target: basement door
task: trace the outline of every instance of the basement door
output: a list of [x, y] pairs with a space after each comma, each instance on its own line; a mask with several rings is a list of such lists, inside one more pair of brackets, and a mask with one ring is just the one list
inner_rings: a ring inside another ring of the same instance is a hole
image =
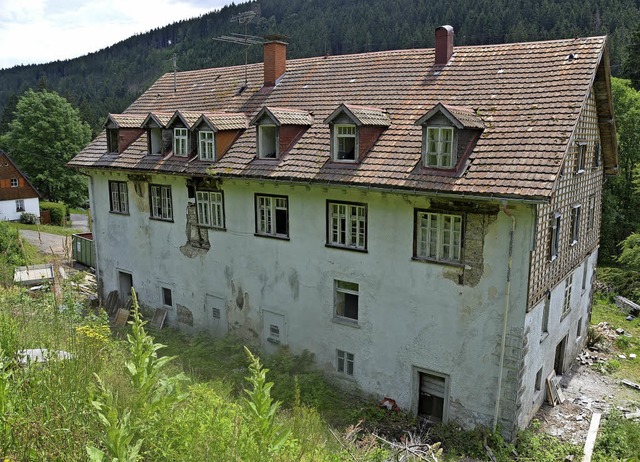
[[564, 373], [565, 367], [565, 352], [566, 348], [567, 336], [565, 336], [558, 344], [556, 348], [554, 365], [554, 369], [556, 373], [560, 375]]
[[286, 331], [286, 322], [285, 315], [273, 312], [267, 310], [263, 310], [263, 342], [265, 351], [269, 353], [275, 353], [278, 349], [279, 346], [283, 346], [287, 344]]
[[121, 306], [124, 306], [126, 302], [131, 296], [131, 290], [133, 286], [132, 274], [122, 271], [118, 271], [119, 297], [119, 299]]
[[206, 328], [210, 334], [216, 337], [224, 337], [227, 333], [227, 328], [226, 309], [225, 298], [209, 294], [205, 294], [205, 308], [204, 306], [206, 323], [205, 324]]
[[445, 420], [445, 405], [447, 398], [446, 377], [423, 372], [418, 372], [419, 387], [418, 408], [418, 415], [426, 418], [431, 421], [437, 422], [441, 422]]

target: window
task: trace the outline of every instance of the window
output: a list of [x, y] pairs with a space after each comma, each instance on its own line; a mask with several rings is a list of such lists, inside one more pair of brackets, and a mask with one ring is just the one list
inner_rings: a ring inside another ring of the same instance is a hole
[[581, 288], [583, 294], [586, 290], [587, 286], [588, 272], [589, 264], [588, 266], [589, 258], [588, 256], [583, 265], [582, 285]]
[[588, 199], [587, 232], [588, 232], [592, 230], [594, 226], [595, 216], [595, 195], [591, 195]]
[[427, 373], [419, 372], [419, 388], [418, 411], [418, 415], [437, 422], [444, 421], [446, 409], [445, 404], [447, 400], [447, 381], [445, 377], [438, 375]]
[[214, 132], [210, 131], [199, 131], [199, 143], [198, 147], [199, 153], [199, 158], [202, 160], [215, 160], [215, 153]]
[[424, 157], [424, 164], [426, 167], [441, 168], [453, 168], [455, 164], [453, 148], [453, 128], [449, 127], [426, 127], [426, 139]]
[[577, 205], [572, 208], [571, 213], [571, 245], [575, 245], [578, 241], [579, 237], [580, 217], [581, 213], [581, 206]]
[[353, 376], [354, 374], [354, 354], [340, 350], [337, 350], [337, 371], [346, 375]]
[[154, 155], [158, 155], [162, 154], [163, 147], [163, 143], [162, 128], [150, 128], [148, 132], [149, 142], [148, 140], [149, 154]]
[[359, 285], [356, 283], [335, 280], [335, 316], [339, 318], [345, 318], [357, 321], [358, 319], [358, 309], [359, 289]]
[[570, 311], [571, 307], [572, 280], [573, 274], [569, 275], [565, 281], [564, 298], [563, 303], [562, 316], [564, 316]]
[[580, 338], [582, 334], [582, 324], [583, 318], [581, 317], [578, 321], [577, 325], [576, 336], [576, 340], [580, 339]]
[[424, 258], [443, 261], [449, 261], [458, 262], [461, 258], [462, 228], [462, 215], [456, 215], [416, 211], [416, 231], [415, 256], [418, 258]]
[[115, 213], [128, 214], [128, 198], [127, 183], [125, 182], [109, 181], [110, 201], [110, 211]]
[[580, 173], [584, 172], [585, 168], [586, 158], [586, 152], [587, 144], [583, 142], [579, 142], [577, 148], [577, 154], [575, 168], [575, 173]]
[[280, 329], [278, 325], [270, 324], [269, 329], [269, 335], [267, 339], [269, 342], [274, 343], [280, 343]]
[[174, 155], [179, 156], [186, 157], [188, 154], [188, 130], [185, 128], [174, 128]]
[[162, 287], [161, 289], [162, 303], [164, 307], [168, 308], [172, 308], [173, 306], [172, 293], [172, 289], [167, 287]]
[[334, 125], [334, 161], [352, 162], [357, 160], [356, 153], [356, 125]]
[[549, 252], [551, 261], [555, 260], [558, 256], [559, 250], [559, 240], [561, 220], [561, 216], [559, 213], [555, 213], [551, 221], [550, 230], [550, 239]]
[[224, 218], [223, 195], [222, 191], [196, 191], [196, 197], [198, 224], [204, 226], [216, 228], [224, 228]]
[[593, 167], [594, 168], [598, 168], [600, 165], [601, 149], [601, 145], [599, 141], [596, 141], [594, 148]]
[[170, 221], [173, 219], [172, 214], [172, 207], [171, 188], [170, 186], [156, 185], [150, 185], [150, 195], [151, 205], [150, 214], [151, 218]]
[[329, 245], [342, 247], [359, 250], [366, 250], [367, 216], [367, 209], [365, 204], [328, 202], [328, 217], [327, 244]]
[[543, 310], [541, 326], [541, 334], [546, 337], [548, 333], [548, 326], [549, 314], [551, 298], [551, 292], [548, 290], [543, 307]]
[[13, 188], [15, 188], [19, 186], [19, 180], [16, 178], [11, 178], [10, 181], [10, 186]]
[[256, 195], [256, 234], [284, 238], [288, 238], [288, 198], [285, 196], [278, 196]]
[[274, 159], [278, 157], [277, 127], [274, 125], [258, 125], [258, 157], [264, 159]]
[[118, 129], [107, 129], [107, 149], [109, 153], [119, 153], [119, 136]]
[[540, 391], [542, 388], [542, 382], [543, 372], [543, 368], [540, 368], [537, 373], [536, 375], [535, 382], [535, 391]]
[[16, 208], [16, 212], [25, 212], [25, 208], [24, 201], [23, 199], [17, 199], [15, 202]]

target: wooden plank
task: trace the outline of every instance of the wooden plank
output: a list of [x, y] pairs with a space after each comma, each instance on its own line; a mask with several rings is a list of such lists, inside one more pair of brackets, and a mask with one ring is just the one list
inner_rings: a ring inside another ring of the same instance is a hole
[[547, 376], [546, 381], [547, 400], [552, 406], [556, 406], [558, 404], [559, 400], [556, 387], [554, 383], [555, 375], [555, 371], [551, 371], [549, 375]]
[[601, 413], [593, 413], [584, 448], [582, 462], [590, 462], [592, 457], [593, 452], [601, 418]]
[[633, 388], [637, 390], [640, 390], [640, 384], [635, 383], [631, 381], [624, 379], [623, 380], [622, 378], [621, 383], [631, 388]]
[[151, 328], [161, 329], [164, 323], [167, 314], [167, 310], [165, 309], [160, 308], [156, 308], [154, 315], [152, 319], [149, 324]]
[[127, 322], [131, 311], [123, 309], [119, 309], [116, 314], [115, 320], [114, 321], [114, 325], [117, 326], [122, 326], [126, 325]]

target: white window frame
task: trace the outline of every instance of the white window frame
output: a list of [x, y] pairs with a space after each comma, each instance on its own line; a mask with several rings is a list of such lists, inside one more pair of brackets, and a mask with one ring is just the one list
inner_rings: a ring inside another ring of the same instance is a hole
[[[334, 148], [334, 161], [339, 162], [352, 163], [357, 162], [359, 157], [358, 149], [357, 134], [358, 130], [355, 124], [337, 124], [333, 126], [334, 142], [333, 146]], [[343, 150], [341, 151], [341, 144], [345, 143], [347, 139], [353, 139], [353, 158], [341, 156], [341, 152], [347, 152]]]
[[336, 349], [336, 372], [349, 376], [353, 376], [355, 368], [355, 354], [342, 350]]
[[187, 157], [189, 152], [188, 141], [188, 129], [181, 127], [175, 127], [174, 130], [174, 147], [173, 151], [175, 156], [183, 157]]
[[110, 208], [110, 212], [114, 213], [125, 214], [129, 214], [128, 203], [128, 190], [126, 182], [118, 181], [109, 181]]
[[[279, 156], [279, 133], [278, 126], [274, 124], [260, 124], [258, 127], [258, 158], [263, 159], [277, 159]], [[273, 142], [273, 151], [266, 152], [267, 146], [271, 145]]]
[[[457, 160], [455, 150], [455, 132], [454, 127], [424, 126], [423, 157], [423, 165], [428, 168], [451, 169], [455, 167]], [[447, 140], [442, 136], [447, 132], [451, 137]], [[444, 161], [448, 156], [448, 162]]]
[[573, 273], [571, 273], [565, 280], [564, 295], [561, 318], [565, 317], [571, 310], [572, 285], [573, 283]]
[[214, 161], [216, 157], [215, 148], [215, 135], [213, 131], [209, 130], [202, 130], [198, 132], [198, 152], [200, 160], [210, 161]]
[[224, 229], [224, 199], [222, 191], [196, 191], [196, 199], [197, 219], [199, 225], [214, 228]]
[[579, 240], [580, 229], [581, 209], [581, 205], [576, 205], [572, 207], [571, 214], [571, 245], [575, 245]]
[[15, 188], [19, 187], [19, 179], [17, 178], [11, 178], [10, 180], [10, 184], [11, 188]]
[[173, 221], [173, 214], [171, 190], [171, 186], [166, 185], [150, 184], [150, 217], [153, 219], [168, 221]]
[[462, 261], [462, 249], [463, 215], [459, 214], [451, 214], [417, 210], [416, 213], [416, 241], [415, 246], [416, 258], [435, 261], [452, 262], [456, 263]]
[[[289, 238], [289, 232], [288, 196], [284, 196], [260, 194], [256, 194], [255, 199], [256, 225], [256, 235], [282, 238]], [[286, 220], [286, 232], [282, 233], [277, 231], [277, 214], [285, 212]]]
[[[359, 318], [359, 284], [347, 281], [339, 280], [334, 280], [334, 317], [352, 323], [357, 323]], [[355, 316], [348, 316], [345, 311], [346, 301], [346, 295], [356, 296], [356, 309]]]
[[16, 212], [24, 212], [26, 211], [25, 206], [24, 199], [16, 199], [15, 202], [16, 208]]
[[586, 165], [586, 160], [587, 142], [581, 141], [577, 143], [575, 171], [576, 174], [580, 173], [584, 173]]
[[560, 235], [561, 227], [561, 221], [562, 215], [558, 213], [554, 213], [551, 221], [550, 230], [550, 238], [549, 253], [550, 261], [554, 261], [558, 257], [559, 253]]
[[595, 220], [595, 195], [593, 194], [589, 196], [587, 208], [588, 208], [587, 213], [587, 227], [586, 231], [589, 232], [594, 228]]
[[367, 208], [366, 204], [334, 201], [328, 201], [327, 204], [328, 215], [327, 220], [327, 245], [338, 247], [363, 251], [367, 249]]

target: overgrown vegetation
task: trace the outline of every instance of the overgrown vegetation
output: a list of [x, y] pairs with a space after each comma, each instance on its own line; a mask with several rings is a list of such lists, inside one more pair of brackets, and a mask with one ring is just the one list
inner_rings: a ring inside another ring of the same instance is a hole
[[23, 266], [42, 262], [42, 257], [33, 246], [21, 239], [16, 229], [6, 222], [0, 221], [0, 287], [7, 286], [13, 283], [14, 266]]
[[633, 461], [637, 461], [639, 456], [638, 450], [640, 447], [640, 423], [625, 419], [621, 413], [614, 409], [607, 416], [600, 428], [593, 459], [595, 462], [615, 460]]

